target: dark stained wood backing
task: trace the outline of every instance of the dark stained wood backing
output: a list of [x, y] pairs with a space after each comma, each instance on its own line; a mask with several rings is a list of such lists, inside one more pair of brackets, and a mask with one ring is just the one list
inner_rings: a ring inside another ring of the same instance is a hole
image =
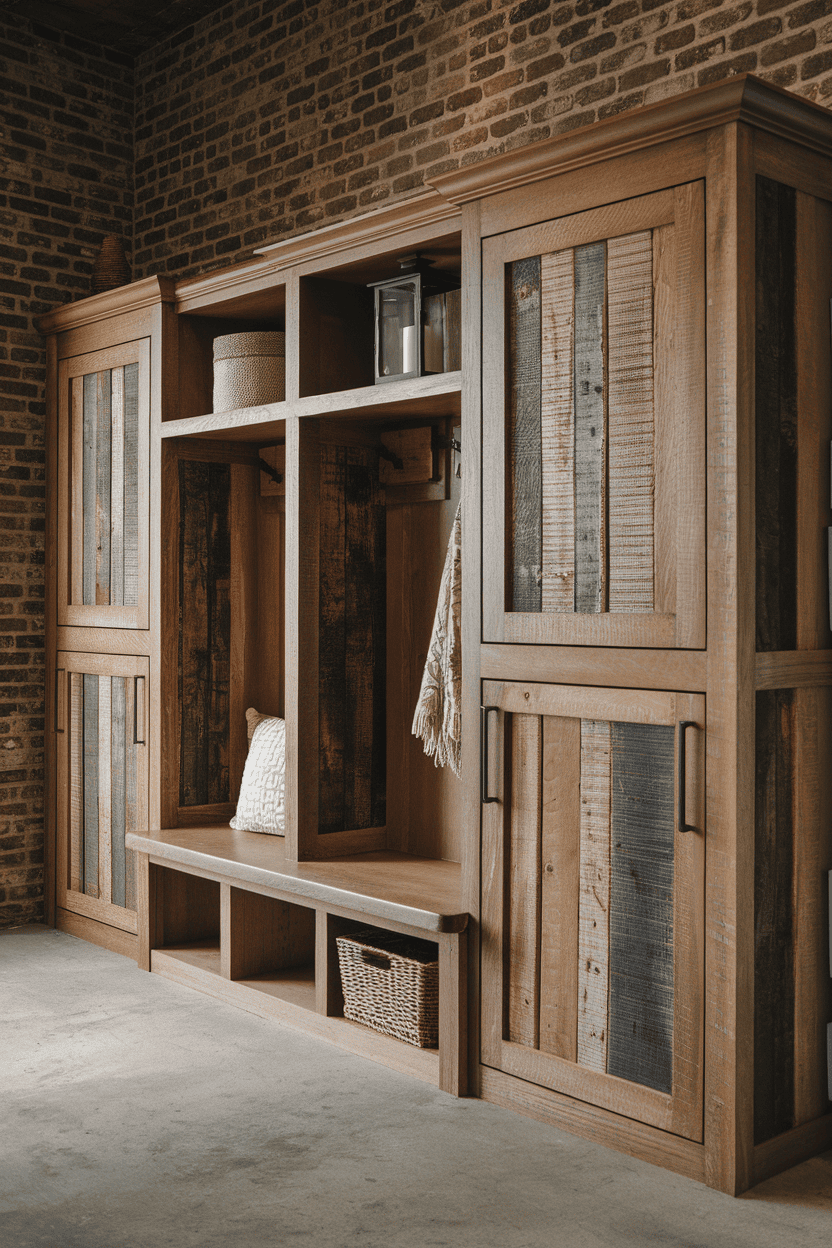
[[754, 1095], [754, 1141], [757, 1145], [794, 1126], [794, 1010], [795, 1002], [793, 880], [794, 831], [793, 822], [794, 780], [794, 692], [788, 689], [756, 692], [755, 858]]
[[794, 189], [758, 176], [756, 188], [756, 498], [757, 651], [791, 650], [796, 648], [797, 559], [797, 365], [795, 323], [795, 295], [796, 201]]

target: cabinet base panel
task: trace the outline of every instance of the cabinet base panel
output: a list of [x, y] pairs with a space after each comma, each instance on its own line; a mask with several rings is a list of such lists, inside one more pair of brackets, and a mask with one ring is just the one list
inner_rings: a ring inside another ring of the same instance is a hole
[[705, 1183], [705, 1150], [703, 1146], [543, 1088], [485, 1066], [479, 1066], [479, 1094], [484, 1100], [521, 1113], [587, 1139], [701, 1182]]
[[[256, 980], [245, 982], [228, 980], [210, 971], [187, 962], [162, 950], [153, 950], [151, 956], [151, 971], [183, 985], [265, 1018], [270, 1018], [301, 1031], [314, 1035], [360, 1056], [373, 1060], [434, 1085], [439, 1086], [439, 1051], [420, 1049], [338, 1017], [325, 1017], [275, 994], [279, 990], [273, 981], [262, 989], [251, 986]], [[298, 988], [287, 986], [287, 996], [294, 995]]]
[[56, 911], [55, 928], [136, 961], [138, 957], [138, 939], [136, 935], [58, 907]]
[[832, 1112], [754, 1147], [752, 1166], [753, 1184], [758, 1184], [832, 1147]]

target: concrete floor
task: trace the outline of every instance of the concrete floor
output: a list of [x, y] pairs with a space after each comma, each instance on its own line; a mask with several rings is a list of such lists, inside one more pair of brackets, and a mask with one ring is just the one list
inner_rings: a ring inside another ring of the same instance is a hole
[[408, 1077], [137, 970], [132, 962], [66, 935], [39, 927], [0, 933], [0, 1245], [4, 1248], [249, 1248], [293, 1244], [339, 1248], [605, 1248], [622, 1245], [692, 1248], [828, 1248], [832, 1242], [832, 1151], [768, 1182], [739, 1201], [483, 1102], [455, 1099]]

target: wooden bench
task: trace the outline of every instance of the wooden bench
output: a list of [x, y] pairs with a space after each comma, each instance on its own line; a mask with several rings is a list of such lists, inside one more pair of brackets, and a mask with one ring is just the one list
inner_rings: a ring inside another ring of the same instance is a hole
[[[286, 863], [283, 838], [236, 831], [225, 825], [128, 834], [126, 845], [136, 852], [139, 952], [139, 966], [253, 1012], [311, 1032], [340, 1046], [426, 1080], [455, 1095], [466, 1094], [466, 928], [468, 916], [460, 907], [460, 864], [389, 852], [367, 853], [324, 862]], [[438, 945], [440, 1000], [438, 1051], [418, 1048], [344, 1019], [335, 937], [370, 925], [431, 940]]]

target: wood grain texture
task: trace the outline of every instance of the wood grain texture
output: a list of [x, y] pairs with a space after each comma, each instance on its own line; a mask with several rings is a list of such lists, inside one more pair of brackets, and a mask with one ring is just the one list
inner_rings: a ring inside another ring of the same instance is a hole
[[99, 699], [99, 677], [95, 675], [83, 675], [84, 751], [84, 893], [96, 899], [99, 895], [99, 779], [98, 772], [99, 736], [98, 721]]
[[232, 887], [230, 891], [230, 941], [228, 950], [227, 973], [229, 979], [245, 979], [280, 969], [315, 965], [315, 910]]
[[[133, 744], [132, 726], [134, 722], [135, 681], [128, 678], [124, 680], [124, 712], [125, 734], [124, 767], [124, 836], [141, 826], [142, 818], [146, 819], [147, 793], [142, 791], [142, 783], [147, 790], [147, 766], [141, 769], [138, 755], [140, 750], [146, 755], [146, 747], [138, 747]], [[124, 893], [124, 906], [130, 910], [137, 910], [137, 892], [138, 886], [136, 856], [132, 850], [127, 849], [125, 844], [124, 855], [125, 872]]]
[[581, 822], [580, 719], [546, 716], [542, 720], [541, 885], [539, 1048], [573, 1062], [577, 1057], [578, 976], [578, 920], [580, 901], [580, 826]]
[[62, 879], [68, 878], [68, 888], [74, 892], [82, 892], [85, 878], [84, 859], [85, 840], [84, 835], [85, 792], [84, 781], [84, 720], [83, 703], [84, 695], [83, 676], [77, 673], [66, 673], [65, 679], [70, 683], [70, 708], [69, 775], [66, 782], [69, 788], [68, 802], [69, 808], [69, 863], [59, 863], [58, 871]]
[[607, 521], [606, 478], [607, 435], [606, 420], [606, 381], [605, 356], [607, 343], [606, 326], [606, 248], [604, 243], [592, 243], [575, 250], [575, 344], [574, 348], [575, 436], [575, 611], [597, 615], [606, 609], [606, 535]]
[[140, 472], [139, 451], [139, 363], [127, 363], [123, 369], [124, 434], [123, 469], [124, 474], [123, 491], [123, 564], [124, 605], [139, 605], [139, 581], [141, 573], [139, 498], [139, 476]]
[[575, 439], [574, 416], [574, 253], [571, 248], [541, 256], [541, 338], [542, 360], [541, 372], [542, 522], [542, 612], [572, 612], [574, 607], [575, 528], [574, 469]]
[[540, 942], [540, 893], [541, 765], [542, 731], [540, 717], [533, 715], [514, 715], [511, 736], [511, 796], [508, 855], [508, 899], [507, 982], [508, 992], [507, 1037], [510, 1041], [537, 1048], [539, 1037]]
[[510, 267], [508, 281], [510, 365], [508, 395], [510, 507], [512, 610], [538, 612], [541, 608], [541, 291], [540, 256], [534, 256], [516, 262]]
[[[127, 720], [126, 692], [125, 687], [127, 683], [123, 677], [116, 676], [111, 678], [111, 739], [110, 752], [111, 774], [111, 899], [114, 904], [124, 907], [126, 903], [125, 819], [127, 803], [126, 796], [126, 749], [132, 748], [132, 719]], [[130, 734], [128, 746], [128, 722]]]
[[124, 490], [125, 482], [124, 459], [125, 446], [124, 431], [124, 369], [114, 369], [111, 373], [111, 485], [110, 512], [110, 589], [109, 600], [115, 605], [124, 605]]
[[601, 1072], [606, 1072], [608, 1045], [610, 871], [610, 722], [586, 719], [581, 722], [580, 900], [578, 924], [578, 1009], [577, 1060], [580, 1065]]
[[794, 832], [793, 821], [794, 784], [794, 696], [791, 690], [761, 691], [756, 694], [755, 881], [754, 1068], [754, 1143], [761, 1143], [794, 1127], [794, 1053], [795, 999], [793, 877]]
[[[590, 685], [602, 678], [605, 685], [648, 690], [684, 689], [705, 690], [707, 677], [707, 655], [696, 652], [661, 652], [653, 650], [620, 648], [613, 651], [601, 647], [585, 646], [508, 645], [484, 644], [479, 647], [481, 671], [484, 679], [511, 681], [515, 680], [556, 681], [572, 685]], [[832, 676], [832, 660], [828, 664]]]
[[[83, 395], [82, 466], [80, 513], [83, 527], [82, 586], [82, 604], [87, 605], [96, 605], [97, 499], [98, 492], [97, 469], [98, 452], [97, 447], [98, 428], [97, 411], [97, 374], [89, 373], [79, 380]], [[79, 488], [77, 477], [74, 482], [75, 490]], [[74, 381], [74, 388], [80, 384]]]
[[677, 558], [678, 498], [676, 479], [679, 471], [678, 462], [683, 453], [679, 411], [682, 401], [677, 380], [677, 352], [680, 327], [676, 323], [680, 297], [677, 268], [677, 227], [675, 222], [652, 230], [653, 260], [653, 318], [652, 341], [653, 373], [654, 477], [653, 518], [654, 559], [653, 610], [676, 614], [677, 600]]
[[56, 913], [56, 925], [57, 929], [133, 960], [137, 961], [139, 946], [137, 935], [58, 906]]
[[229, 523], [230, 471], [227, 465], [180, 461], [179, 468], [180, 519], [179, 572], [180, 630], [179, 665], [179, 689], [181, 708], [180, 805], [200, 805], [229, 799], [228, 741], [228, 715], [230, 648], [230, 541]]
[[609, 570], [608, 607], [610, 612], [650, 613], [654, 604], [654, 463], [653, 240], [650, 230], [607, 240], [608, 396], [608, 547]]
[[111, 488], [112, 466], [111, 411], [111, 370], [99, 372], [96, 376], [95, 400], [96, 438], [95, 489], [95, 549], [92, 559], [95, 569], [95, 604], [105, 606], [111, 605]]
[[439, 942], [439, 1050], [440, 1068], [439, 1083], [440, 1089], [456, 1096], [466, 1096], [468, 1085], [467, 1025], [468, 1021], [467, 999], [468, 991], [467, 966], [467, 932], [445, 936]]
[[610, 988], [607, 1071], [611, 1074], [668, 1093], [672, 1092], [674, 993], [674, 731], [672, 727], [613, 723], [611, 730], [612, 772], [609, 961]]
[[797, 558], [797, 389], [795, 314], [796, 199], [794, 189], [758, 176], [756, 200], [756, 490], [757, 650], [792, 650], [796, 648]]
[[319, 610], [319, 826], [322, 831], [340, 830], [346, 826], [344, 813], [346, 700], [346, 549], [345, 450], [327, 446], [321, 449], [320, 503]]
[[112, 783], [111, 760], [112, 734], [112, 677], [98, 677], [98, 784], [99, 896], [104, 903], [110, 904], [112, 900]]

